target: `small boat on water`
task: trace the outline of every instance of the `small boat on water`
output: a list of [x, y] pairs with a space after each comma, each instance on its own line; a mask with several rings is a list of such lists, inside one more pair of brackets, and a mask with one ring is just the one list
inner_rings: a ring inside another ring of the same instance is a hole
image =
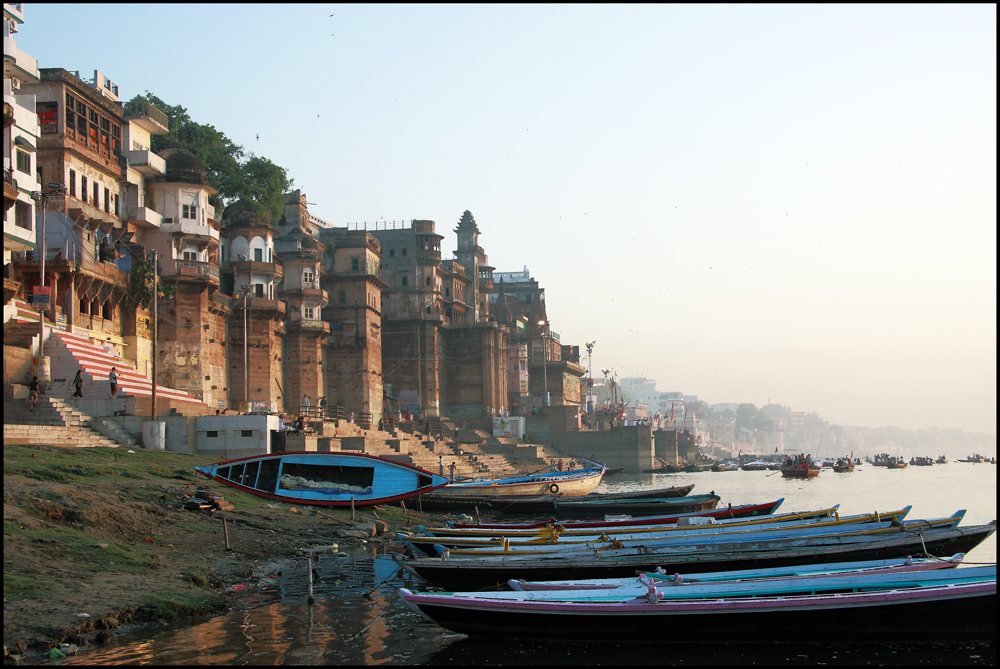
[[948, 459], [943, 454], [936, 459], [936, 464], [946, 464], [948, 463]]
[[712, 596], [690, 599], [664, 597], [660, 589], [650, 586], [645, 597], [627, 597], [609, 600], [552, 601], [525, 599], [511, 600], [482, 596], [477, 593], [414, 593], [405, 588], [399, 591], [406, 605], [446, 629], [464, 634], [497, 637], [570, 640], [645, 641], [668, 638], [692, 642], [718, 643], [723, 633], [727, 642], [768, 642], [787, 639], [789, 629], [804, 636], [828, 634], [831, 629], [854, 640], [881, 641], [901, 635], [918, 636], [922, 639], [995, 638], [996, 634], [996, 571], [991, 575], [940, 584], [930, 579], [922, 586], [916, 578], [899, 588], [888, 578], [885, 586], [831, 593], [822, 589], [790, 595], [782, 593], [768, 594], [764, 586], [760, 596]]
[[570, 497], [559, 494], [550, 494], [532, 497], [514, 496], [510, 497], [488, 496], [479, 494], [459, 495], [455, 494], [443, 495], [432, 494], [421, 497], [421, 508], [425, 510], [453, 511], [477, 508], [489, 509], [492, 513], [515, 514], [540, 514], [553, 513], [570, 501], [580, 501], [584, 500], [609, 503], [617, 501], [651, 499], [662, 499], [684, 497], [693, 490], [694, 484], [679, 486], [646, 490], [602, 493], [593, 492], [586, 495]]
[[838, 459], [833, 466], [833, 471], [836, 473], [846, 473], [853, 472], [855, 466], [853, 460], [847, 458], [845, 459]]
[[717, 463], [712, 466], [711, 470], [716, 472], [729, 471], [735, 471], [739, 469], [739, 465], [737, 463], [730, 461], [724, 461], [726, 462]]
[[760, 471], [767, 470], [772, 463], [764, 460], [756, 460], [758, 461], [749, 462], [742, 465], [741, 468], [745, 471]]
[[885, 467], [888, 469], [901, 469], [906, 468], [907, 464], [906, 462], [899, 460], [894, 460], [886, 462]]
[[923, 457], [919, 456], [917, 457], [912, 457], [909, 464], [916, 466], [932, 466], [934, 463], [934, 459], [930, 457]]
[[781, 467], [782, 478], [811, 478], [819, 475], [821, 469], [806, 465], [802, 465], [798, 466]]
[[297, 504], [334, 507], [365, 506], [398, 502], [447, 485], [448, 479], [411, 465], [360, 453], [335, 453], [293, 452], [245, 457], [194, 468], [198, 473], [222, 484], [264, 498]]

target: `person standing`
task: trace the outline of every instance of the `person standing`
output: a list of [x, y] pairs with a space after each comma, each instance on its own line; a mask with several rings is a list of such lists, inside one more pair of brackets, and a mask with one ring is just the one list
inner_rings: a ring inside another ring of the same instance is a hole
[[453, 462], [449, 465], [450, 476], [451, 480], [455, 478], [455, 474], [456, 464], [457, 463]]
[[75, 391], [72, 397], [77, 398], [77, 397], [82, 398], [82, 389], [84, 382], [82, 375], [82, 369], [79, 369], [72, 383], [75, 387]]
[[28, 385], [29, 393], [29, 410], [33, 411], [39, 395], [39, 390], [38, 377], [34, 376], [32, 380]]
[[328, 404], [325, 396], [321, 396], [319, 400], [319, 405], [322, 419], [326, 417], [326, 412]]
[[301, 409], [300, 414], [307, 414], [310, 406], [310, 400], [305, 393], [302, 398], [301, 405]]
[[109, 398], [113, 399], [116, 395], [118, 387], [118, 380], [116, 371], [116, 367], [112, 367], [109, 374], [110, 388], [110, 393]]
[[441, 476], [445, 475], [444, 474], [443, 455], [439, 455], [439, 475]]

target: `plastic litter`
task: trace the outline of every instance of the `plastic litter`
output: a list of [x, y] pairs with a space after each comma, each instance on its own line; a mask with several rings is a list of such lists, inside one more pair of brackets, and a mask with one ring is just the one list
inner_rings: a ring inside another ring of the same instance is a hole
[[244, 584], [235, 584], [230, 587], [230, 590], [235, 592], [238, 591], [242, 591], [247, 590], [249, 586], [248, 586]]
[[47, 655], [50, 660], [57, 660], [62, 659], [67, 656], [57, 648], [53, 647], [48, 651]]
[[127, 453], [133, 454], [136, 452], [133, 450], [128, 448]]
[[76, 616], [74, 617], [81, 618], [90, 618], [91, 616], [90, 614], [86, 613], [79, 613], [74, 615]]

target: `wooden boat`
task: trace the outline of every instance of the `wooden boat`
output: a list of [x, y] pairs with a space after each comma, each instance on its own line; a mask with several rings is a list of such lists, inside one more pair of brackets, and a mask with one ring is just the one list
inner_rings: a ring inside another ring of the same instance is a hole
[[[634, 528], [598, 533], [563, 535], [554, 529], [548, 534], [512, 536], [505, 535], [487, 536], [453, 536], [417, 535], [398, 533], [395, 537], [415, 554], [437, 555], [448, 549], [454, 557], [464, 555], [505, 554], [513, 552], [551, 553], [575, 550], [607, 550], [641, 546], [648, 549], [687, 544], [703, 544], [752, 540], [839, 536], [855, 536], [900, 526], [896, 519], [875, 521], [875, 513], [851, 517], [781, 523], [761, 521], [700, 526], [675, 526]], [[924, 521], [927, 529], [955, 525], [962, 517]]]
[[[507, 513], [535, 513], [542, 514], [552, 512], [565, 498], [560, 494], [531, 497], [500, 497], [477, 495], [457, 495], [439, 496], [435, 494], [421, 498], [422, 508], [426, 510], [460, 510], [478, 508], [487, 508], [494, 512], [500, 509]], [[601, 493], [595, 492], [566, 499], [608, 501], [651, 498], [658, 499], [681, 497], [688, 495], [693, 489], [694, 483], [689, 485], [633, 491]]]
[[739, 465], [733, 462], [727, 462], [716, 463], [711, 467], [711, 471], [717, 472], [728, 471], [735, 471], [739, 469]]
[[839, 591], [854, 591], [966, 583], [996, 579], [996, 565], [961, 567], [945, 561], [932, 562], [926, 561], [920, 564], [901, 565], [893, 568], [885, 568], [815, 572], [792, 576], [767, 576], [748, 578], [718, 578], [686, 580], [678, 575], [654, 579], [644, 575], [631, 579], [620, 579], [621, 583], [607, 587], [559, 588], [544, 590], [510, 590], [487, 592], [454, 593], [456, 597], [479, 597], [502, 601], [623, 601], [629, 599], [648, 597], [661, 601], [715, 597], [740, 597], [791, 596]]
[[[468, 524], [449, 522], [447, 526], [457, 529], [481, 530], [490, 533], [494, 530], [509, 532], [520, 530], [534, 530], [556, 526], [569, 530], [589, 528], [612, 528], [625, 525], [659, 525], [676, 523], [682, 518], [741, 519], [762, 516], [769, 516], [780, 506], [784, 498], [772, 502], [734, 506], [730, 505], [724, 509], [669, 515], [632, 517], [626, 514], [619, 517], [607, 517], [603, 520], [574, 520], [558, 522], [553, 518], [546, 521], [522, 523], [484, 523]], [[796, 514], [780, 514], [784, 516], [807, 517], [832, 516], [838, 508], [837, 506], [826, 509]]]
[[794, 578], [824, 574], [841, 574], [846, 572], [873, 571], [891, 572], [900, 570], [949, 569], [957, 567], [965, 557], [965, 553], [959, 553], [947, 558], [913, 558], [846, 562], [758, 569], [752, 569], [688, 574], [667, 574], [661, 571], [648, 573], [644, 572], [635, 577], [612, 579], [596, 579], [549, 581], [527, 581], [516, 579], [507, 582], [513, 591], [581, 590], [617, 588], [639, 582], [646, 584], [667, 581], [691, 584], [698, 583], [783, 577]]
[[563, 556], [537, 555], [488, 556], [477, 558], [467, 556], [455, 559], [432, 557], [405, 559], [400, 556], [393, 557], [405, 571], [447, 590], [473, 590], [495, 587], [512, 579], [522, 579], [531, 581], [629, 577], [640, 571], [653, 572], [660, 568], [667, 572], [696, 573], [742, 568], [754, 569], [836, 562], [899, 558], [915, 555], [948, 555], [958, 552], [968, 553], [996, 531], [996, 520], [986, 525], [914, 532], [902, 532], [849, 542], [792, 546], [788, 540], [718, 544], [711, 547], [686, 546], [683, 550], [632, 550], [630, 555], [612, 555], [605, 551], [594, 554], [574, 554], [570, 560]]
[[763, 460], [758, 460], [743, 464], [741, 467], [744, 471], [760, 471], [767, 470], [771, 463]]
[[605, 471], [603, 467], [591, 468], [561, 472], [547, 472], [499, 479], [452, 482], [434, 492], [434, 498], [467, 497], [507, 498], [526, 497], [536, 497], [548, 495], [559, 495], [563, 497], [583, 496], [593, 492], [600, 483]]
[[626, 468], [625, 466], [618, 466], [620, 467], [607, 468], [604, 476], [605, 478], [619, 474], [624, 472]]
[[418, 532], [424, 536], [439, 537], [522, 537], [531, 538], [556, 536], [563, 537], [598, 536], [602, 533], [657, 533], [666, 531], [696, 529], [710, 531], [725, 531], [732, 528], [766, 526], [786, 527], [811, 522], [815, 523], [832, 520], [844, 522], [862, 522], [903, 521], [912, 507], [908, 506], [900, 510], [887, 513], [872, 513], [841, 517], [836, 514], [836, 507], [816, 511], [798, 512], [747, 518], [697, 518], [699, 523], [694, 523], [695, 517], [680, 517], [679, 522], [650, 525], [631, 525], [626, 521], [616, 521], [612, 524], [580, 523], [566, 523], [550, 524], [544, 527], [521, 529], [512, 529], [508, 526], [498, 529], [481, 526], [456, 527], [452, 526], [427, 528], [423, 526], [417, 526]]
[[780, 470], [784, 478], [811, 478], [819, 475], [821, 470], [819, 468], [805, 467], [781, 467]]
[[529, 515], [546, 515], [559, 519], [597, 519], [609, 514], [649, 515], [687, 513], [714, 509], [719, 500], [718, 496], [708, 495], [662, 498], [617, 498], [613, 493], [605, 497], [590, 496], [565, 498], [558, 496], [522, 498], [447, 497], [434, 495], [421, 496], [421, 509], [430, 510], [488, 509], [490, 514], [506, 516]]
[[399, 591], [406, 604], [432, 621], [455, 632], [496, 637], [572, 640], [642, 641], [670, 639], [718, 643], [722, 636], [728, 642], [764, 642], [786, 640], [790, 629], [802, 637], [827, 635], [832, 629], [854, 641], [878, 641], [903, 636], [946, 640], [996, 637], [996, 576], [989, 580], [935, 586], [810, 594], [794, 596], [723, 597], [689, 600], [659, 600], [655, 591], [651, 597], [605, 602], [500, 601], [456, 593], [414, 593], [405, 588]]
[[932, 466], [934, 463], [934, 458], [920, 456], [912, 458], [910, 464], [917, 466]]
[[789, 524], [723, 528], [711, 526], [695, 528], [667, 528], [651, 534], [604, 534], [588, 537], [561, 537], [557, 536], [526, 538], [494, 537], [432, 537], [397, 534], [396, 538], [415, 554], [439, 555], [448, 552], [450, 559], [476, 558], [485, 556], [530, 555], [559, 555], [569, 559], [580, 554], [595, 555], [602, 551], [603, 556], [625, 556], [637, 551], [684, 550], [715, 550], [721, 546], [736, 547], [747, 542], [770, 542], [774, 546], [795, 546], [839, 544], [870, 540], [888, 534], [912, 533], [955, 527], [964, 515], [964, 511], [950, 517], [900, 523], [896, 521], [865, 522], [861, 519], [816, 521]]
[[848, 473], [853, 472], [854, 468], [854, 464], [852, 460], [848, 459], [844, 460], [838, 460], [833, 466], [833, 471], [837, 473]]
[[897, 461], [890, 461], [885, 464], [886, 469], [902, 469], [907, 466], [907, 462]]
[[936, 459], [936, 464], [947, 464], [948, 462], [946, 456], [942, 455]]
[[358, 453], [335, 453], [294, 452], [245, 457], [193, 468], [199, 473], [224, 485], [264, 498], [297, 504], [334, 507], [365, 506], [402, 501], [447, 485], [448, 479], [411, 465]]

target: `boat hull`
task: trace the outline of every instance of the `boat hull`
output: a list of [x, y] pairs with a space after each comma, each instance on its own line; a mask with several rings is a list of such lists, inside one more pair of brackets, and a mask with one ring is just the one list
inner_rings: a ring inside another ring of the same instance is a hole
[[574, 472], [564, 472], [479, 482], [467, 482], [451, 483], [435, 491], [434, 497], [445, 499], [454, 497], [511, 498], [530, 498], [548, 495], [566, 497], [584, 496], [594, 492], [602, 479], [605, 469], [582, 470], [577, 476]]
[[603, 604], [508, 602], [498, 605], [489, 601], [451, 602], [445, 597], [400, 591], [406, 604], [441, 626], [458, 633], [522, 639], [659, 642], [671, 641], [765, 643], [788, 639], [789, 629], [799, 638], [815, 635], [826, 638], [832, 629], [854, 641], [876, 641], [918, 635], [923, 640], [996, 639], [996, 581], [953, 588], [931, 588], [924, 592], [894, 591], [789, 598], [728, 600], [676, 603]]
[[714, 495], [705, 495], [686, 497], [654, 498], [624, 498], [588, 496], [581, 498], [551, 496], [530, 498], [439, 495], [422, 495], [420, 499], [421, 508], [428, 511], [467, 510], [488, 510], [491, 515], [504, 516], [529, 515], [543, 515], [558, 519], [587, 519], [602, 518], [605, 514], [656, 515], [687, 513], [711, 510], [716, 507], [720, 498]]
[[796, 469], [788, 468], [782, 468], [781, 473], [784, 478], [811, 478], [819, 475], [821, 469], [814, 469], [810, 468], [806, 469], [794, 468]]

